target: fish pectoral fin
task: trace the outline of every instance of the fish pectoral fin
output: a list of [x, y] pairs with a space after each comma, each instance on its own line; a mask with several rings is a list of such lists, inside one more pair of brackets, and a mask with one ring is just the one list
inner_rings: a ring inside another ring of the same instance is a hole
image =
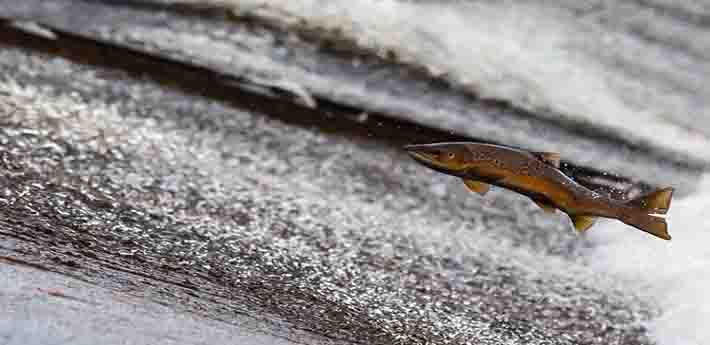
[[490, 187], [488, 184], [474, 180], [464, 179], [464, 183], [468, 189], [481, 195], [485, 195], [490, 189]]
[[556, 211], [556, 207], [554, 207], [554, 206], [539, 200], [533, 199], [532, 199], [534, 203], [540, 207], [546, 213], [554, 214]]
[[592, 216], [577, 215], [575, 216], [570, 216], [576, 230], [580, 233], [582, 233], [588, 230], [594, 223], [596, 218]]
[[543, 161], [555, 167], [555, 168], [559, 168], [560, 166], [560, 154], [555, 152], [534, 152], [535, 155]]

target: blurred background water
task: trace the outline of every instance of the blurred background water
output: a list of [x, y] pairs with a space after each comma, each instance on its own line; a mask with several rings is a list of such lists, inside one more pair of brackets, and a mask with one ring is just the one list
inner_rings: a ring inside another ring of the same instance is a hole
[[385, 0], [330, 1], [312, 0], [288, 2], [255, 0], [228, 1], [239, 15], [262, 17], [289, 28], [314, 30], [323, 37], [333, 36], [341, 40], [349, 40], [355, 47], [384, 55], [398, 62], [424, 69], [433, 76], [481, 98], [510, 102], [514, 106], [528, 110], [534, 115], [573, 125], [579, 129], [612, 132], [631, 142], [637, 142], [707, 161], [710, 156], [705, 149], [710, 133], [710, 116], [707, 96], [710, 90], [705, 77], [710, 74], [710, 40], [707, 35], [707, 7], [700, 5], [686, 9], [674, 2], [598, 1], [407, 1]]
[[[321, 334], [418, 342], [417, 334], [459, 345], [471, 339], [483, 342], [695, 345], [710, 343], [710, 334], [704, 326], [710, 318], [710, 255], [707, 211], [710, 207], [710, 178], [705, 176], [710, 157], [710, 5], [700, 1], [540, 1], [266, 0], [26, 1], [0, 0], [1, 16], [34, 38], [4, 33], [0, 61], [3, 101], [21, 110], [11, 123], [23, 129], [4, 132], [4, 144], [37, 151], [53, 145], [24, 140], [24, 135], [75, 148], [41, 157], [20, 154], [17, 159], [48, 181], [54, 178], [47, 166], [64, 166], [69, 177], [103, 176], [99, 183], [121, 191], [108, 195], [146, 212], [163, 216], [171, 225], [155, 230], [152, 221], [137, 221], [125, 230], [107, 234], [89, 226], [88, 240], [129, 237], [137, 242], [117, 241], [123, 253], [138, 252], [155, 262], [170, 261], [180, 252], [188, 277], [230, 261], [223, 281], [209, 275], [204, 285], [219, 297], [226, 290], [245, 294], [245, 311], [267, 309], [272, 317]], [[584, 236], [574, 234], [565, 215], [546, 215], [526, 199], [498, 188], [484, 198], [466, 191], [460, 181], [425, 170], [400, 152], [401, 143], [430, 140], [435, 136], [508, 144], [531, 150], [561, 152], [566, 171], [585, 181], [618, 188], [619, 197], [630, 187], [669, 185], [678, 188], [668, 219], [672, 242], [661, 241], [615, 221], [602, 220]], [[132, 152], [118, 164], [101, 165], [85, 158], [85, 153]], [[76, 221], [100, 224], [99, 212]], [[273, 295], [259, 296], [258, 283], [268, 287]], [[127, 61], [160, 59], [135, 67]], [[25, 193], [8, 187], [6, 195]]]

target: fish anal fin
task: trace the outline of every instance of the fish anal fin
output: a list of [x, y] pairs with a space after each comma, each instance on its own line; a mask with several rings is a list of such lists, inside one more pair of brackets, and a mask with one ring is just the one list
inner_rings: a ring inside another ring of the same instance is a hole
[[532, 199], [534, 203], [542, 209], [546, 213], [554, 214], [556, 212], [556, 208], [554, 206], [547, 203], [546, 202], [534, 199]]
[[534, 156], [535, 155], [543, 161], [555, 167], [555, 168], [559, 168], [560, 166], [560, 154], [555, 152], [533, 152]]
[[573, 215], [575, 216], [570, 216], [576, 230], [580, 233], [582, 233], [588, 230], [593, 225], [595, 221], [595, 217], [591, 216], [577, 215]]
[[485, 195], [490, 189], [490, 187], [488, 184], [478, 181], [467, 179], [463, 179], [464, 183], [468, 189], [472, 191], [481, 195]]

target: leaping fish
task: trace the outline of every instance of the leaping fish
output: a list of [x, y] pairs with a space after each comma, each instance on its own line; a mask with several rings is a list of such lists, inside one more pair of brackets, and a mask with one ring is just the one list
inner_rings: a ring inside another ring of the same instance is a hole
[[516, 192], [528, 197], [546, 212], [553, 213], [558, 209], [566, 213], [570, 218], [576, 230], [581, 233], [589, 229], [597, 217], [616, 219], [643, 231], [666, 240], [670, 240], [665, 219], [672, 199], [673, 187], [661, 188], [628, 201], [617, 200], [604, 196], [577, 183], [559, 170], [560, 154], [551, 152], [532, 152], [496, 145], [466, 142], [450, 142], [404, 146], [405, 150], [418, 162], [436, 171], [461, 178], [470, 191], [485, 195], [492, 184]]

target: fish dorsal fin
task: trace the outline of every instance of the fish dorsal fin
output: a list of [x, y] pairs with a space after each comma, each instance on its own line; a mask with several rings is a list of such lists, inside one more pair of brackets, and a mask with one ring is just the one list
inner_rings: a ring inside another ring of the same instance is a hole
[[550, 164], [556, 168], [560, 168], [560, 154], [555, 152], [533, 152], [533, 154], [546, 163]]
[[534, 203], [540, 207], [545, 213], [549, 213], [553, 214], [556, 212], [556, 208], [553, 206], [540, 200], [532, 199]]
[[586, 231], [593, 225], [595, 221], [595, 217], [591, 216], [575, 215], [577, 216], [570, 216], [576, 230], [580, 233], [582, 233]]
[[467, 179], [463, 179], [464, 183], [467, 187], [468, 189], [481, 195], [485, 195], [490, 189], [489, 185], [485, 183], [473, 180]]

